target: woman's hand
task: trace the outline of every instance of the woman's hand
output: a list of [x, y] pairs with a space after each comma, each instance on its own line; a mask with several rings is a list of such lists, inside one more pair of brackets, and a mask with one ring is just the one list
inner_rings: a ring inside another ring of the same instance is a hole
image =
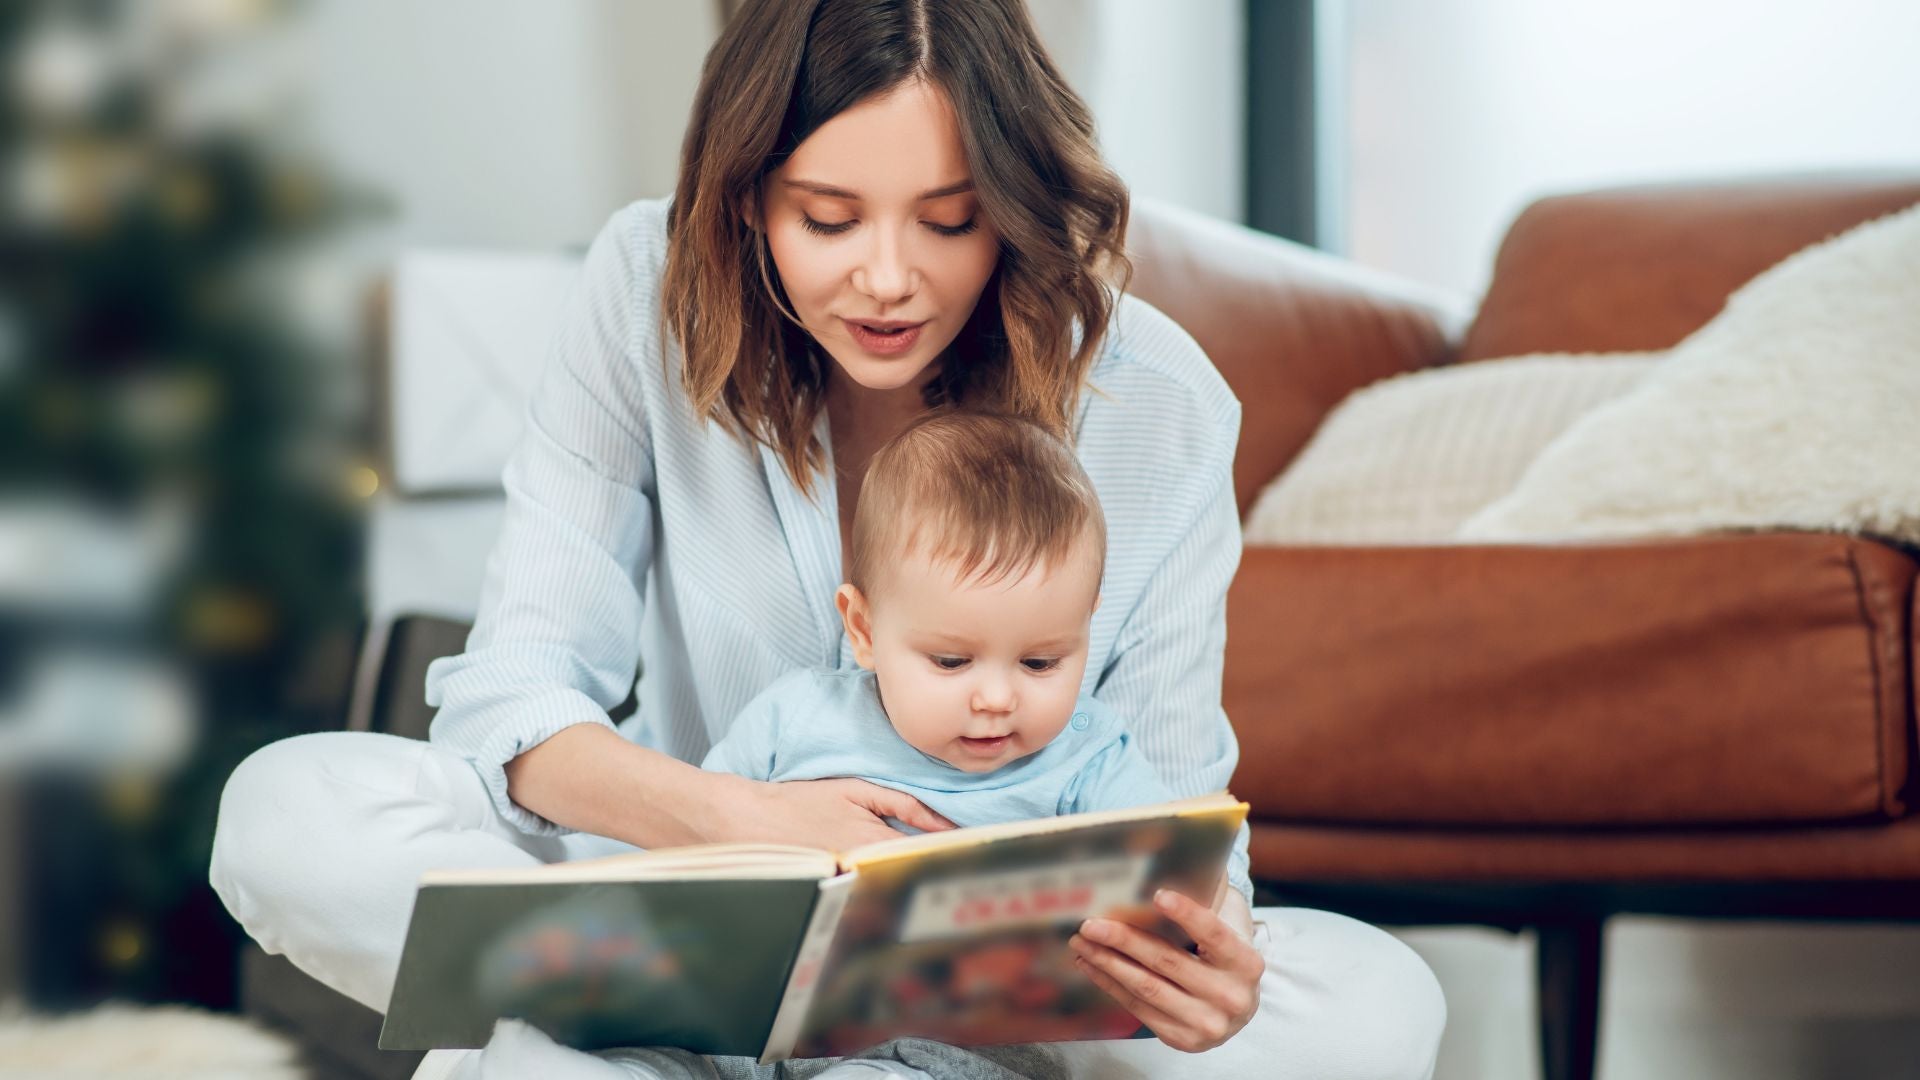
[[955, 828], [953, 823], [907, 794], [862, 780], [847, 778], [769, 783], [730, 777], [733, 783], [713, 809], [715, 817], [711, 839], [718, 841], [787, 843], [844, 851], [867, 843], [897, 838], [904, 834], [882, 820], [892, 818], [927, 832]]
[[1155, 906], [1185, 930], [1199, 946], [1198, 956], [1181, 950], [1154, 934], [1111, 919], [1088, 919], [1069, 943], [1076, 953], [1075, 965], [1172, 1048], [1198, 1053], [1222, 1044], [1246, 1025], [1258, 1011], [1260, 980], [1266, 963], [1246, 932], [1235, 928], [1223, 915], [1231, 915], [1250, 931], [1251, 915], [1241, 894], [1230, 892], [1222, 915], [1170, 889], [1158, 892]]

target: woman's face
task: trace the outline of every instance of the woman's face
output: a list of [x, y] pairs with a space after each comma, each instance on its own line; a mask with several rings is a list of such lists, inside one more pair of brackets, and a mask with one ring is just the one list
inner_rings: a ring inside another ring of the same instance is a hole
[[765, 178], [762, 198], [770, 252], [795, 314], [851, 381], [870, 390], [892, 390], [918, 384], [966, 323], [998, 260], [998, 239], [980, 211], [961, 142], [957, 120], [943, 92], [913, 80], [843, 111], [814, 131], [780, 167]]

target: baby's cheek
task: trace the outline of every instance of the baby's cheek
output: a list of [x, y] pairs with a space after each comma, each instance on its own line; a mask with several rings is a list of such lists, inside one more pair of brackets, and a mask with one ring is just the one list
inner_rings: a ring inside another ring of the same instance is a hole
[[908, 677], [882, 687], [889, 714], [896, 728], [907, 741], [924, 750], [950, 740], [957, 732], [950, 730], [953, 726], [944, 698], [951, 690], [942, 680]]
[[1070, 722], [1078, 697], [1078, 684], [1064, 679], [1051, 681], [1045, 695], [1045, 707], [1041, 716], [1048, 742], [1059, 734]]

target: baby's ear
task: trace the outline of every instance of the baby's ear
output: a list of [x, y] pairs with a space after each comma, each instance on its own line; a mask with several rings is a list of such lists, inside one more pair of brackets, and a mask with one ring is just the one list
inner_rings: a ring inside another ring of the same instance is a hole
[[863, 668], [873, 668], [872, 633], [869, 605], [863, 593], [853, 584], [842, 584], [836, 592], [835, 605], [841, 617], [857, 663]]

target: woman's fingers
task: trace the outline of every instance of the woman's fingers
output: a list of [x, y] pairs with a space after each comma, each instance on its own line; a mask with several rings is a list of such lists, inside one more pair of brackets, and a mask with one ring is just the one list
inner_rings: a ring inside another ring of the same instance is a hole
[[1221, 1043], [1235, 1030], [1224, 1012], [1156, 973], [1146, 970], [1122, 953], [1076, 935], [1068, 942], [1077, 955], [1077, 965], [1099, 986], [1148, 1027], [1163, 1041], [1183, 1051], [1205, 1050]]
[[1184, 1024], [1154, 1005], [1135, 994], [1116, 977], [1108, 973], [1104, 965], [1076, 946], [1075, 965], [1097, 986], [1125, 1008], [1158, 1036], [1183, 1030]]
[[1158, 935], [1112, 919], [1094, 918], [1082, 924], [1080, 937], [1106, 947], [1130, 959], [1140, 967], [1195, 995], [1209, 995], [1231, 979], [1227, 973], [1213, 969], [1203, 960], [1184, 950], [1176, 947]]
[[1210, 908], [1170, 889], [1161, 889], [1155, 895], [1155, 906], [1186, 931], [1199, 947], [1208, 964], [1231, 973], [1243, 982], [1256, 986], [1264, 971], [1265, 961], [1257, 948]]
[[902, 792], [864, 781], [855, 780], [856, 801], [879, 816], [893, 818], [923, 831], [942, 831], [957, 827], [953, 822], [932, 810], [916, 799]]
[[1265, 964], [1257, 949], [1212, 910], [1164, 889], [1155, 899], [1156, 906], [1185, 929], [1201, 945], [1198, 956], [1179, 949], [1154, 934], [1112, 919], [1090, 919], [1069, 942], [1082, 968], [1099, 985], [1174, 1048], [1195, 1052], [1219, 1045], [1245, 1026], [1259, 1006], [1259, 982]]
[[751, 785], [736, 811], [734, 824], [718, 837], [725, 840], [803, 845], [845, 851], [870, 843], [899, 838], [902, 834], [883, 818], [894, 818], [916, 822], [928, 830], [951, 828], [951, 824], [909, 797], [856, 779], [835, 778], [809, 781], [765, 782], [746, 781]]

